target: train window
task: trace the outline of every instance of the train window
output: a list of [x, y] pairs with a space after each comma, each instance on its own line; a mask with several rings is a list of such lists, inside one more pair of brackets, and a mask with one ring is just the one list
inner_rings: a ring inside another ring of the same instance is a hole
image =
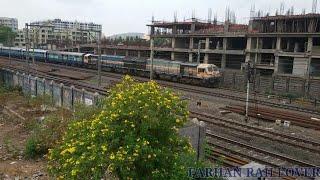
[[205, 69], [201, 68], [199, 68], [198, 71], [198, 73], [204, 73], [205, 71]]

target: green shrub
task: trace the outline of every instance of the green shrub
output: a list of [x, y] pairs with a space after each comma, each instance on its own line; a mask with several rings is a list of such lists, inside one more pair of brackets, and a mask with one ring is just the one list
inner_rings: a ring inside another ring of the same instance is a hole
[[[160, 87], [155, 82], [139, 83], [134, 82], [130, 77], [126, 76], [121, 84], [116, 85], [111, 91], [109, 97], [105, 99], [101, 113], [92, 118], [80, 121], [75, 121], [70, 125], [59, 146], [49, 151], [48, 158], [49, 159], [48, 170], [52, 176], [57, 178], [74, 179], [101, 179], [107, 172], [111, 173], [121, 179], [185, 179], [187, 174], [187, 168], [198, 165], [195, 159], [195, 153], [190, 144], [186, 139], [178, 135], [178, 128], [182, 127], [188, 118], [187, 104], [171, 91]], [[191, 161], [185, 161], [187, 157], [191, 157]]]
[[37, 138], [31, 137], [33, 138], [29, 138], [26, 143], [25, 154], [27, 158], [36, 158], [47, 153], [47, 151], [46, 147], [42, 145], [42, 141], [41, 143]]

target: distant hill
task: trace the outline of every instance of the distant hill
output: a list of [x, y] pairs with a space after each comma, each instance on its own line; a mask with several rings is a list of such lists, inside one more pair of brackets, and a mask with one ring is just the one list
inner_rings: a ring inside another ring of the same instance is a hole
[[144, 38], [145, 36], [145, 34], [144, 33], [140, 33], [128, 32], [130, 33], [125, 33], [112, 35], [107, 37], [107, 38], [111, 39], [115, 39], [120, 37], [123, 38], [130, 37], [134, 37], [139, 36], [137, 37]]

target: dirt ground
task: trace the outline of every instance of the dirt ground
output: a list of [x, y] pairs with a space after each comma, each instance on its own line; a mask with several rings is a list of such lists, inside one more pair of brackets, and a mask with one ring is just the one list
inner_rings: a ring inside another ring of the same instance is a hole
[[29, 106], [27, 100], [21, 94], [13, 92], [5, 95], [6, 96], [1, 95], [0, 104], [0, 179], [48, 179], [46, 173], [46, 164], [44, 158], [40, 158], [35, 160], [27, 159], [24, 154], [26, 141], [30, 134], [30, 126], [33, 120], [35, 122], [40, 113], [31, 113], [27, 111], [34, 108]]

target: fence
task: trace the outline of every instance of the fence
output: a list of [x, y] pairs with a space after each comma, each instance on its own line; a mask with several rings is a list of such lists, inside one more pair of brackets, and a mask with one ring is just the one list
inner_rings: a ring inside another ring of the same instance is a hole
[[[10, 70], [4, 69], [0, 69], [0, 86], [1, 82], [7, 86], [16, 87], [21, 87], [23, 92], [25, 95], [38, 96], [46, 95], [50, 97], [47, 98], [51, 98], [53, 104], [57, 106], [64, 107], [69, 109], [73, 108], [76, 103], [84, 103], [88, 105], [95, 105], [102, 96], [96, 93], [89, 92], [83, 89], [78, 89], [72, 86], [71, 87], [65, 86], [61, 84], [36, 77], [32, 77], [31, 75], [22, 74], [18, 72], [14, 72]], [[196, 157], [200, 158], [204, 157], [204, 150], [205, 132], [206, 128], [204, 123], [193, 120], [193, 123], [190, 125], [180, 129], [180, 135], [189, 138], [192, 145], [196, 151], [198, 156]]]
[[[269, 93], [282, 94], [286, 93], [287, 94], [291, 94], [295, 96], [303, 97], [307, 97], [311, 99], [316, 100], [320, 99], [320, 90], [319, 92], [320, 84], [320, 79], [312, 79], [308, 80], [304, 78], [293, 77], [283, 76], [277, 75], [279, 76], [256, 76], [255, 81], [255, 89], [257, 92], [264, 93], [268, 92]], [[220, 86], [228, 88], [237, 89], [243, 92], [246, 88], [246, 77], [243, 73], [238, 73], [232, 72], [234, 73], [225, 73], [221, 82]]]
[[21, 87], [24, 94], [34, 96], [40, 96], [44, 95], [48, 96], [56, 106], [64, 107], [69, 109], [73, 108], [76, 103], [84, 103], [90, 105], [96, 104], [100, 96], [98, 93], [89, 92], [84, 89], [78, 89], [72, 86], [71, 87], [65, 86], [62, 83], [58, 83], [29, 75], [23, 74], [18, 72], [14, 72], [10, 70], [0, 69], [0, 79], [6, 86], [17, 87]]

